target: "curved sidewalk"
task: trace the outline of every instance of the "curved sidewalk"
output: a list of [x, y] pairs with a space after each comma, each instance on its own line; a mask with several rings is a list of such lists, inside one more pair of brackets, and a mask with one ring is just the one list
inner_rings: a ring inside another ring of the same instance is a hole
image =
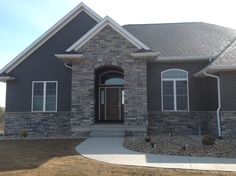
[[236, 171], [236, 158], [232, 159], [222, 158], [200, 157], [177, 156], [161, 155], [140, 153], [128, 150], [122, 147], [123, 142], [124, 138], [118, 137], [90, 137], [76, 147], [76, 151], [85, 157], [88, 158], [109, 163], [116, 164], [126, 165], [141, 166], [155, 167], [168, 168], [190, 169], [199, 170], [209, 170], [230, 171]]

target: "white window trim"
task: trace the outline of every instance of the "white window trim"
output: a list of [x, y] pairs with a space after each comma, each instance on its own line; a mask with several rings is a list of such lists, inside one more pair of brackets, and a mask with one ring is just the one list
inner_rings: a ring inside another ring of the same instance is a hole
[[[189, 111], [189, 82], [188, 71], [182, 69], [178, 69], [174, 68], [172, 69], [168, 69], [161, 72], [161, 97], [162, 111], [169, 112], [184, 112]], [[176, 81], [187, 81], [187, 110], [177, 110], [176, 92], [176, 91]], [[163, 81], [173, 81], [174, 93], [174, 110], [164, 110], [163, 103]], [[185, 72], [187, 74], [187, 78], [162, 78], [163, 73], [164, 73], [168, 71], [175, 71], [173, 70], [181, 71]]]
[[[31, 112], [57, 112], [58, 96], [58, 81], [32, 81], [32, 91], [31, 106]], [[46, 111], [46, 84], [48, 83], [56, 83], [56, 104], [55, 111]], [[41, 111], [35, 111], [33, 110], [33, 106], [34, 90], [34, 83], [43, 83], [44, 92], [43, 95], [43, 110]]]

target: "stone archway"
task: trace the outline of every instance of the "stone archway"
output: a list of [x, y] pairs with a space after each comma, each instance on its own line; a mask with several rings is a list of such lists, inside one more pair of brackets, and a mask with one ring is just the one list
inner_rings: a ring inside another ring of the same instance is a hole
[[116, 66], [106, 65], [107, 66], [102, 66], [96, 69], [95, 72], [95, 122], [123, 122], [124, 120], [124, 108], [125, 104], [124, 97], [124, 83], [125, 85], [124, 76], [124, 70], [121, 68]]

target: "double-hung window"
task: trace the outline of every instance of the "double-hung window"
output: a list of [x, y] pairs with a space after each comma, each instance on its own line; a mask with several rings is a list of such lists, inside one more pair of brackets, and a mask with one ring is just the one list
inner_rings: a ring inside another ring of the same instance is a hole
[[33, 81], [32, 84], [32, 111], [37, 112], [53, 112], [57, 111], [57, 81]]
[[161, 73], [162, 91], [162, 110], [165, 111], [182, 111], [189, 110], [188, 93], [188, 72], [183, 70], [177, 69], [168, 69], [170, 70], [166, 70]]

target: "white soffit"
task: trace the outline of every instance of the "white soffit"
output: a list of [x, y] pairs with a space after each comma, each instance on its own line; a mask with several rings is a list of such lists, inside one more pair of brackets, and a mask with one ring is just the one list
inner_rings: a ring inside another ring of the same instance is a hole
[[129, 41], [135, 46], [139, 49], [143, 49], [147, 50], [151, 49], [148, 47], [136, 38], [126, 30], [123, 28], [116, 22], [108, 16], [107, 16], [95, 26], [82, 37], [70, 47], [65, 51], [69, 52], [73, 50], [78, 51], [79, 49], [80, 48], [92, 38], [106, 26], [108, 25], [110, 26], [116, 31], [124, 37]]
[[102, 17], [100, 16], [95, 12], [83, 3], [82, 2], [72, 10], [65, 16], [60, 20], [53, 26], [41, 36], [36, 40], [29, 46], [18, 55], [4, 67], [0, 70], [0, 74], [1, 73], [5, 72], [8, 73], [12, 70], [23, 61], [36, 50], [49, 39], [54, 35], [67, 24], [74, 18], [83, 11], [93, 18], [94, 20], [98, 22], [102, 20]]

